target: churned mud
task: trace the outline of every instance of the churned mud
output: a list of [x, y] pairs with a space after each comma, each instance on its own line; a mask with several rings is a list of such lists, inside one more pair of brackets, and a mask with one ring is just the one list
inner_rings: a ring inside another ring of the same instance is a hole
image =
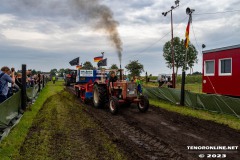
[[144, 113], [139, 112], [136, 105], [131, 105], [131, 107], [122, 107], [119, 114], [115, 116], [111, 115], [107, 108], [103, 109], [96, 109], [89, 105], [85, 105], [85, 111], [97, 121], [100, 126], [112, 137], [112, 139], [118, 147], [124, 150], [131, 155], [131, 159], [200, 159], [198, 154], [205, 154], [205, 156], [210, 153], [213, 154], [226, 154], [226, 159], [240, 159], [240, 152], [239, 151], [189, 151], [186, 146], [240, 146], [240, 132], [223, 125], [213, 122], [199, 119], [188, 116], [184, 116], [177, 113], [167, 111], [158, 107], [151, 106], [148, 112]]
[[[232, 129], [227, 126], [208, 121], [181, 115], [177, 113], [170, 112], [157, 107], [151, 106], [148, 112], [144, 113], [140, 113], [135, 105], [128, 107], [122, 107], [118, 115], [112, 116], [107, 108], [101, 109], [96, 109], [90, 104], [84, 104], [71, 93], [75, 92], [69, 87], [67, 90], [48, 99], [43, 106], [34, 122], [24, 143], [21, 148], [20, 157], [16, 157], [16, 159], [93, 159], [118, 159], [141, 160], [154, 159], [165, 160], [185, 160], [200, 159], [199, 154], [206, 154], [210, 152], [196, 151], [189, 151], [186, 146], [240, 146], [240, 132]], [[237, 160], [240, 156], [239, 151], [231, 152], [218, 152], [215, 153], [225, 153], [227, 157], [225, 159]]]

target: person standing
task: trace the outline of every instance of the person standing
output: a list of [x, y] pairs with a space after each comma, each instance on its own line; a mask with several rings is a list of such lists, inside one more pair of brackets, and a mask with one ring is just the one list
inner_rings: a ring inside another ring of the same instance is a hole
[[57, 77], [53, 76], [52, 77], [53, 84], [55, 84], [56, 78]]
[[[5, 66], [1, 68], [0, 75], [0, 103], [1, 103], [7, 99], [8, 91], [9, 91], [8, 84], [8, 83], [12, 83], [14, 86], [15, 80], [15, 74], [14, 76], [15, 71], [13, 67], [11, 70], [6, 66]], [[11, 78], [10, 76], [11, 74]]]

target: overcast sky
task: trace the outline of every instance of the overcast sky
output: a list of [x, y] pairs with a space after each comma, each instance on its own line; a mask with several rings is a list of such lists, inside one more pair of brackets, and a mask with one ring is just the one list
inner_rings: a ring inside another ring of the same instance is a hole
[[[0, 66], [6, 66], [13, 67], [20, 69], [22, 63], [27, 64], [28, 68], [45, 71], [48, 71], [53, 68], [71, 68], [69, 61], [79, 56], [81, 62], [89, 61], [96, 65], [93, 61], [93, 57], [102, 55], [100, 53], [104, 51], [109, 66], [114, 63], [119, 64], [117, 53], [115, 48], [109, 40], [107, 33], [92, 27], [95, 22], [81, 9], [78, 10], [70, 1], [77, 1], [75, 0], [0, 0]], [[170, 14], [165, 17], [161, 14], [169, 9], [173, 5], [175, 0], [101, 0], [99, 3], [108, 7], [112, 10], [114, 18], [118, 23], [118, 31], [123, 44], [122, 60], [123, 58], [122, 66], [125, 66], [131, 60], [137, 60], [144, 65], [144, 70], [154, 75], [161, 73], [171, 73], [171, 70], [166, 67], [166, 63], [163, 57], [162, 49], [164, 44], [171, 39], [171, 35]], [[174, 35], [179, 37], [185, 40], [185, 31], [188, 19], [185, 11], [187, 7], [195, 9], [192, 26], [190, 29], [190, 41], [197, 48], [199, 61], [193, 68], [194, 71], [202, 71], [202, 61], [201, 46], [204, 42], [206, 49], [210, 49], [240, 44], [240, 5], [239, 0], [180, 0], [180, 6], [173, 11]], [[86, 0], [78, 0], [86, 2]], [[97, 0], [92, 1], [97, 2]]]

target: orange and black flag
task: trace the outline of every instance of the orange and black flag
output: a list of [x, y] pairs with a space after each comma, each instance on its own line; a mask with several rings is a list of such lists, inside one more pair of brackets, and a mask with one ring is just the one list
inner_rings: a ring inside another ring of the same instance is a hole
[[102, 60], [103, 60], [103, 56], [97, 56], [99, 57], [94, 57], [94, 62], [98, 62]]
[[77, 69], [81, 69], [82, 67], [82, 63], [81, 65], [77, 65], [76, 68]]
[[185, 43], [185, 48], [188, 48], [189, 42], [190, 40], [189, 39], [190, 27], [191, 19], [191, 15], [189, 18], [188, 24], [186, 29], [185, 38], [186, 36]]

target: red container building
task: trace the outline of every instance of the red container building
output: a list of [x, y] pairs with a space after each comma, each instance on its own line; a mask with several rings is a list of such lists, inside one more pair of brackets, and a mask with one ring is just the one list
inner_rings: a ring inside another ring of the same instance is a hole
[[202, 90], [204, 93], [219, 94], [224, 95], [235, 96], [240, 97], [240, 44], [238, 45], [230, 46], [226, 47], [209, 50], [203, 51], [203, 69]]

